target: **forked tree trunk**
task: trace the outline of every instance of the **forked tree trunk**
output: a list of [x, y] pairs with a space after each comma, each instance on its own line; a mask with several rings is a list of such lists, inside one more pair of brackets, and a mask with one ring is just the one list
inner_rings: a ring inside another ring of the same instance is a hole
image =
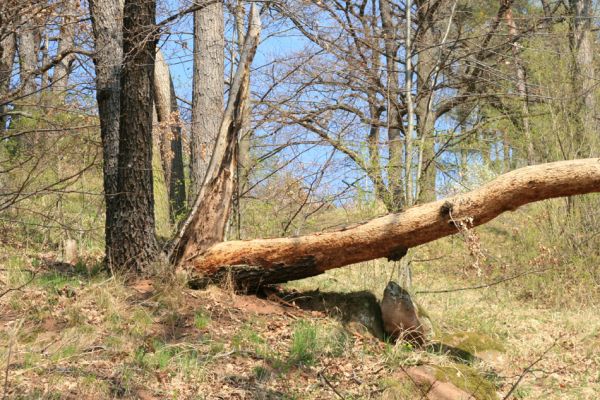
[[230, 279], [240, 288], [253, 289], [262, 285], [278, 283], [318, 275], [330, 269], [382, 257], [395, 260], [403, 256], [407, 249], [456, 233], [459, 222], [471, 227], [486, 223], [506, 211], [512, 211], [525, 204], [546, 199], [600, 191], [600, 159], [595, 158], [551, 163], [526, 167], [505, 174], [478, 189], [446, 199], [412, 207], [396, 214], [392, 214], [337, 231], [319, 233], [293, 238], [261, 239], [218, 243], [204, 251], [186, 255], [181, 261], [181, 265], [192, 270], [196, 275], [195, 283], [199, 285]]

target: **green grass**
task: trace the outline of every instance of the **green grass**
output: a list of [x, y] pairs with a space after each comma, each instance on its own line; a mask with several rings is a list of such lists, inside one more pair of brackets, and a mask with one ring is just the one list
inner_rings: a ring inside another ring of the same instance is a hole
[[313, 323], [305, 321], [299, 321], [295, 327], [292, 336], [292, 341], [289, 352], [289, 363], [296, 365], [312, 365], [315, 361], [316, 356], [320, 352], [321, 348], [319, 341], [317, 339], [317, 328]]
[[209, 325], [211, 321], [210, 315], [204, 312], [200, 311], [195, 313], [194, 318], [194, 324], [195, 328], [199, 330], [203, 330], [207, 328]]
[[496, 388], [495, 384], [484, 377], [476, 370], [468, 366], [461, 364], [456, 364], [449, 366], [436, 366], [436, 378], [442, 381], [450, 382], [467, 393], [472, 394], [477, 400], [494, 400], [498, 399], [496, 392]]

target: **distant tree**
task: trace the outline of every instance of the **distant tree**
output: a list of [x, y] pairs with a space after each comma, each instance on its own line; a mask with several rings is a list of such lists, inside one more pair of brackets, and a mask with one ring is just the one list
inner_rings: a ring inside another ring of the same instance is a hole
[[7, 108], [5, 103], [7, 99], [5, 97], [8, 92], [12, 75], [14, 62], [16, 51], [16, 42], [14, 14], [15, 10], [10, 10], [8, 6], [8, 2], [3, 2], [0, 6], [0, 103], [3, 103], [0, 106], [0, 132], [5, 130], [8, 117], [4, 112]]
[[[78, 2], [71, 0], [63, 0], [60, 5], [60, 28], [58, 40], [58, 48], [57, 52], [60, 53], [75, 47], [75, 38], [76, 28], [78, 27], [77, 20], [79, 16], [78, 10]], [[72, 71], [75, 58], [75, 54], [70, 54], [58, 62], [54, 69], [52, 80], [52, 88], [55, 93], [63, 97], [66, 93], [69, 82], [69, 78]]]
[[174, 85], [168, 66], [161, 51], [157, 50], [153, 87], [155, 104], [158, 123], [159, 135], [159, 147], [169, 203], [169, 213], [171, 222], [175, 222], [178, 216], [182, 214], [186, 208], [185, 199], [186, 199], [183, 154], [182, 122], [180, 116]]

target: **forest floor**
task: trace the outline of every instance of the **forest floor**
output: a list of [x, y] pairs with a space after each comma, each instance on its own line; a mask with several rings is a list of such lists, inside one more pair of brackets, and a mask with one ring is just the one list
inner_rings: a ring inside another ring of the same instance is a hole
[[596, 399], [600, 393], [600, 315], [595, 308], [563, 311], [530, 307], [525, 304], [504, 299], [500, 290], [468, 291], [432, 296], [424, 301], [436, 326], [438, 337], [473, 353], [482, 354], [481, 359], [473, 362], [457, 362], [446, 355], [401, 344], [384, 343], [365, 332], [345, 328], [340, 322], [323, 312], [300, 309], [293, 304], [239, 295], [214, 287], [204, 291], [194, 291], [173, 283], [156, 287], [151, 281], [141, 281], [132, 287], [126, 287], [112, 278], [100, 275], [90, 279], [71, 271], [41, 273], [33, 283], [0, 299], [0, 336], [5, 377], [4, 389], [10, 398], [111, 398], [304, 399], [419, 398], [419, 389], [403, 374], [407, 369], [419, 365], [434, 366], [438, 380], [451, 382], [480, 399], [492, 399], [507, 393], [523, 373], [523, 378], [511, 398]]
[[[434, 325], [435, 340], [462, 350], [470, 357], [456, 358], [432, 347], [417, 349], [404, 343], [391, 344], [380, 340], [354, 324], [343, 324], [333, 312], [303, 308], [295, 301], [271, 295], [266, 298], [235, 294], [230, 290], [211, 287], [205, 290], [188, 290], [181, 276], [165, 281], [141, 280], [130, 286], [104, 273], [88, 270], [91, 260], [73, 266], [56, 262], [57, 254], [27, 255], [29, 251], [4, 244], [0, 252], [0, 388], [8, 399], [102, 399], [106, 398], [175, 399], [401, 399], [434, 398], [432, 387], [446, 381], [475, 399], [596, 399], [600, 397], [600, 319], [597, 302], [587, 301], [580, 288], [564, 285], [559, 288], [542, 272], [554, 262], [549, 250], [541, 248], [528, 267], [543, 271], [498, 283], [495, 275], [472, 263], [467, 250], [457, 248], [457, 238], [417, 249], [413, 255], [413, 291], [416, 300], [428, 313]], [[301, 293], [318, 288], [321, 293], [369, 291], [380, 298], [388, 279], [397, 276], [398, 265], [380, 260], [328, 272], [318, 277], [286, 285], [285, 290]], [[425, 291], [468, 287], [483, 282], [497, 283], [479, 289], [431, 293]], [[421, 380], [419, 373], [428, 374], [434, 381]], [[482, 234], [483, 242], [495, 243]]]

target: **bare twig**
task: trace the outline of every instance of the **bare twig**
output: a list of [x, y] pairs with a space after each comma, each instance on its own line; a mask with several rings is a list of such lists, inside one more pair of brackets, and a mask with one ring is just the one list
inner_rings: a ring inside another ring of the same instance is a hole
[[345, 397], [341, 394], [338, 391], [329, 381], [325, 376], [323, 373], [323, 370], [322, 370], [317, 373], [317, 375], [318, 377], [323, 380], [332, 391], [341, 399], [345, 400]]
[[25, 286], [29, 285], [35, 278], [38, 271], [24, 270], [30, 273], [31, 275], [28, 281], [17, 287], [7, 289], [4, 291], [0, 293], [0, 298], [13, 291], [18, 291], [22, 290]]
[[418, 291], [414, 293], [418, 294], [429, 294], [448, 293], [461, 291], [483, 289], [481, 288], [486, 288], [508, 281], [516, 279], [525, 275], [542, 273], [555, 268], [556, 267], [550, 267], [542, 269], [525, 271], [521, 273], [504, 278], [499, 279], [485, 284], [473, 286], [458, 288], [443, 289], [439, 290], [423, 291]]
[[525, 368], [519, 376], [515, 383], [511, 387], [507, 393], [502, 400], [507, 400], [518, 386], [527, 374], [531, 372], [532, 368], [541, 361], [558, 342], [562, 336], [554, 341], [539, 357]]

